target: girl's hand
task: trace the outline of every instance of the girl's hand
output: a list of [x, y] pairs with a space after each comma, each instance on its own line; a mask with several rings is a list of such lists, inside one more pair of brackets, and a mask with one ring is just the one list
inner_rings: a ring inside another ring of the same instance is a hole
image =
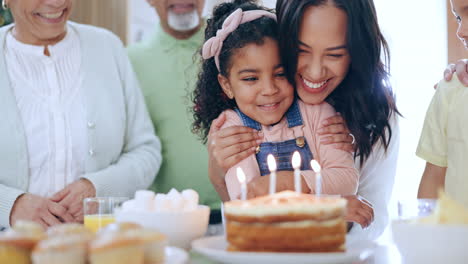
[[345, 218], [346, 221], [351, 222], [355, 222], [361, 225], [362, 228], [366, 228], [373, 222], [374, 218], [374, 213], [372, 204], [368, 201], [362, 197], [358, 195], [349, 195], [343, 196], [347, 201], [347, 212]]
[[261, 196], [266, 195], [269, 193], [269, 182], [270, 176], [266, 175], [264, 176], [257, 177], [251, 180], [247, 185], [247, 199], [249, 199]]
[[449, 82], [452, 78], [454, 73], [458, 74], [458, 79], [466, 86], [468, 86], [468, 59], [461, 59], [455, 64], [449, 64], [444, 72], [444, 79]]
[[245, 126], [236, 126], [220, 129], [226, 120], [225, 114], [223, 112], [217, 119], [213, 120], [208, 137], [208, 149], [209, 157], [225, 174], [227, 170], [247, 157], [255, 152], [256, 147], [262, 142], [262, 133]]
[[347, 127], [346, 122], [340, 114], [336, 115], [329, 118], [324, 121], [321, 128], [317, 131], [319, 135], [326, 135], [321, 138], [321, 144], [335, 144], [335, 148], [343, 150], [350, 152], [353, 152], [355, 148], [354, 144], [355, 139], [354, 138]]

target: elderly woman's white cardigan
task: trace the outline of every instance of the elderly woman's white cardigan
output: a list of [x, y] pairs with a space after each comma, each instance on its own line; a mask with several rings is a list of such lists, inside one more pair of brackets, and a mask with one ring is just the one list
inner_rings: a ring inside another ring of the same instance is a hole
[[[98, 196], [132, 196], [136, 190], [146, 188], [153, 182], [162, 161], [160, 141], [155, 135], [139, 85], [121, 41], [113, 33], [100, 28], [69, 22], [69, 26], [77, 31], [82, 51], [83, 93], [87, 111], [88, 130], [87, 135], [91, 151], [85, 160], [85, 173], [82, 177], [88, 179], [94, 184]], [[29, 173], [28, 155], [24, 129], [10, 83], [5, 61], [4, 50], [6, 34], [12, 25], [0, 28], [0, 218], [0, 226], [8, 226], [10, 211], [16, 199], [28, 189]]]

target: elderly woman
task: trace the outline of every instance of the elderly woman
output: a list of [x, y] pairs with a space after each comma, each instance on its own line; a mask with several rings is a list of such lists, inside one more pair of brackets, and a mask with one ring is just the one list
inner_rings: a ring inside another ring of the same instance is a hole
[[0, 226], [7, 226], [21, 219], [33, 220], [45, 226], [66, 222], [82, 221], [82, 201], [84, 197], [103, 196], [131, 196], [136, 189], [148, 188], [159, 169], [161, 161], [160, 143], [154, 132], [136, 79], [122, 44], [112, 33], [99, 28], [72, 23], [67, 21], [72, 10], [73, 0], [2, 0], [2, 6], [11, 10], [15, 23], [0, 29], [0, 104], [2, 115], [0, 126]]

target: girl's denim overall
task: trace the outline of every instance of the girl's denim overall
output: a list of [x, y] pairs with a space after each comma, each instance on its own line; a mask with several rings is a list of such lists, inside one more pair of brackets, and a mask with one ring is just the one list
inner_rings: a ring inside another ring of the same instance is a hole
[[[298, 151], [301, 157], [301, 170], [311, 170], [310, 163], [313, 157], [308, 144], [304, 137], [303, 128], [304, 127], [302, 118], [297, 100], [295, 100], [285, 115], [288, 123], [288, 127], [293, 130], [295, 139], [278, 142], [265, 142], [261, 143], [259, 149], [257, 149], [256, 158], [260, 170], [261, 176], [266, 175], [270, 173], [267, 163], [267, 158], [268, 154], [272, 154], [275, 158], [277, 165], [277, 171], [293, 171], [292, 162], [292, 156], [295, 151]], [[244, 114], [237, 108], [235, 110], [238, 114], [243, 122], [244, 125], [257, 130], [260, 131], [262, 128], [261, 124]]]

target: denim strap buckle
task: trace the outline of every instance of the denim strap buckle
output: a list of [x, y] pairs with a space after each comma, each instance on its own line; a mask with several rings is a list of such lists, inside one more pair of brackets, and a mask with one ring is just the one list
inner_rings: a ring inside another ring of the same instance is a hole
[[302, 135], [301, 137], [297, 137], [296, 140], [296, 145], [301, 148], [303, 148], [305, 145], [305, 139]]

